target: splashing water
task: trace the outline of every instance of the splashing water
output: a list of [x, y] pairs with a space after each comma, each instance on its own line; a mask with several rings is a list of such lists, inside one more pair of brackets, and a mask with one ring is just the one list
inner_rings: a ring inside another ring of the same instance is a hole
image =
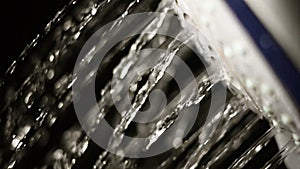
[[[284, 158], [295, 150], [295, 137], [271, 119], [266, 118], [255, 109], [251, 100], [243, 93], [235, 88], [226, 77], [228, 72], [214, 61], [217, 56], [206, 41], [193, 32], [187, 35], [178, 30], [173, 30], [176, 38], [165, 37], [157, 33], [162, 28], [171, 29], [175, 27], [184, 27], [185, 14], [175, 1], [128, 1], [109, 0], [103, 1], [78, 1], [74, 0], [64, 7], [46, 27], [43, 34], [38, 36], [11, 65], [1, 83], [0, 90], [4, 94], [1, 105], [0, 124], [0, 168], [157, 168], [254, 168], [261, 167], [270, 168], [283, 167]], [[89, 123], [88, 132], [80, 125], [72, 103], [78, 93], [72, 91], [72, 87], [79, 79], [73, 71], [77, 56], [85, 42], [97, 30], [112, 20], [112, 27], [101, 35], [101, 41], [86, 51], [84, 59], [80, 61], [79, 70], [84, 71], [97, 57], [98, 48], [107, 43], [106, 34], [113, 32], [112, 36], [118, 36], [124, 29], [122, 24], [127, 16], [138, 12], [156, 12], [178, 16], [178, 25], [170, 25], [164, 14], [141, 23], [135, 28], [148, 32], [122, 40], [109, 51], [96, 71], [90, 71], [81, 87], [84, 88], [93, 82], [92, 77], [96, 76], [95, 89], [97, 104], [91, 105], [86, 113], [86, 119]], [[108, 147], [118, 153], [113, 153], [98, 146], [96, 141], [89, 137], [100, 129], [99, 124], [105, 120], [114, 128], [112, 135], [106, 133]], [[126, 156], [125, 152], [133, 152], [137, 149], [145, 152], [149, 151], [159, 143], [173, 147], [160, 154], [143, 158], [131, 158]], [[182, 89], [173, 77], [184, 75], [182, 62], [187, 65], [195, 79], [185, 76]], [[278, 135], [285, 135], [288, 140], [283, 148], [278, 149], [274, 137]], [[197, 109], [197, 115], [192, 126], [188, 128], [191, 119], [181, 116], [192, 111], [191, 109]], [[214, 92], [221, 93], [225, 89], [227, 93], [224, 103], [215, 101]], [[145, 138], [143, 144], [136, 144], [135, 140], [126, 141], [125, 136]], [[201, 59], [186, 44], [188, 43], [196, 47]], [[142, 120], [153, 115], [158, 117], [147, 123]], [[167, 52], [146, 51], [150, 48], [160, 48]], [[162, 91], [166, 101], [159, 100]], [[171, 135], [166, 136], [167, 131], [172, 129]], [[211, 105], [214, 100], [216, 104], [212, 110]], [[268, 155], [270, 148], [275, 152]], [[148, 69], [137, 70], [140, 66]], [[212, 69], [214, 73], [208, 72], [207, 68]], [[178, 37], [184, 38], [179, 42]]]

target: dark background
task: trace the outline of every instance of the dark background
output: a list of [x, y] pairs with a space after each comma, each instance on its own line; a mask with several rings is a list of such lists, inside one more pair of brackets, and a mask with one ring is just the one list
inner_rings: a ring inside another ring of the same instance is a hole
[[69, 0], [10, 0], [6, 1], [2, 1], [1, 7], [1, 46], [0, 75], [2, 76], [4, 72], [13, 60], [15, 58], [21, 53], [25, 46], [31, 42], [35, 38], [37, 34], [42, 33], [44, 28], [49, 21], [54, 17], [58, 10], [62, 9], [62, 8]]

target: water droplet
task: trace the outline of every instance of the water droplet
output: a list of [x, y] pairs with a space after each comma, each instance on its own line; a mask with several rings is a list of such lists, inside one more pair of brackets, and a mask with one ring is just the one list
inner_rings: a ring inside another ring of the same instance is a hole
[[18, 138], [16, 138], [12, 140], [11, 144], [12, 148], [16, 148], [20, 142], [20, 139]]
[[57, 149], [53, 154], [53, 158], [57, 160], [59, 160], [63, 158], [63, 150], [59, 149]]
[[173, 142], [173, 146], [174, 148], [178, 148], [182, 143], [182, 138], [180, 137], [176, 137]]
[[29, 92], [25, 98], [24, 100], [25, 104], [29, 104], [30, 99], [33, 93], [31, 92]]
[[262, 145], [258, 145], [255, 149], [256, 152], [258, 152], [262, 149]]
[[57, 119], [57, 117], [54, 117], [50, 118], [49, 122], [49, 126], [52, 126], [55, 122]]
[[50, 80], [54, 77], [55, 73], [53, 69], [50, 69], [47, 74], [47, 78]]
[[16, 160], [15, 160], [9, 164], [8, 169], [12, 169], [14, 166], [16, 162]]
[[49, 61], [52, 62], [54, 61], [54, 55], [50, 55], [49, 57]]
[[73, 37], [74, 40], [77, 40], [79, 38], [80, 34], [80, 32], [77, 32]]
[[132, 86], [131, 84], [129, 89], [131, 92], [135, 92], [137, 89], [137, 84], [133, 84]]
[[91, 13], [93, 15], [95, 15], [97, 13], [97, 9], [96, 8], [92, 8]]
[[71, 20], [67, 20], [64, 24], [63, 27], [65, 31], [69, 30], [72, 24], [72, 21]]
[[63, 106], [64, 105], [63, 102], [61, 102], [58, 104], [58, 108], [61, 109]]

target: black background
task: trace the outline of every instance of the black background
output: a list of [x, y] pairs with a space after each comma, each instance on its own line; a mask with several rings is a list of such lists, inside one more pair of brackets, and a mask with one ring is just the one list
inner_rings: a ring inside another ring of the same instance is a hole
[[0, 71], [1, 77], [4, 72], [12, 61], [21, 53], [25, 46], [31, 42], [35, 38], [37, 34], [42, 33], [44, 28], [49, 21], [54, 17], [58, 10], [62, 9], [64, 5], [70, 1], [68, 0], [10, 0], [6, 1], [2, 1], [1, 8], [1, 50]]

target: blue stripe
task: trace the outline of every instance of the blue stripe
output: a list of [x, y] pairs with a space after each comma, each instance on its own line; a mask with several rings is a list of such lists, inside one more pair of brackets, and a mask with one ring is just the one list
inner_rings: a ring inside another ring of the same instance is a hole
[[259, 20], [243, 0], [225, 0], [230, 8], [235, 14], [245, 28], [247, 30], [251, 37], [270, 65], [289, 93], [294, 99], [296, 103], [300, 106], [300, 94], [299, 90], [300, 86], [300, 74], [296, 68], [289, 59], [287, 55]]

